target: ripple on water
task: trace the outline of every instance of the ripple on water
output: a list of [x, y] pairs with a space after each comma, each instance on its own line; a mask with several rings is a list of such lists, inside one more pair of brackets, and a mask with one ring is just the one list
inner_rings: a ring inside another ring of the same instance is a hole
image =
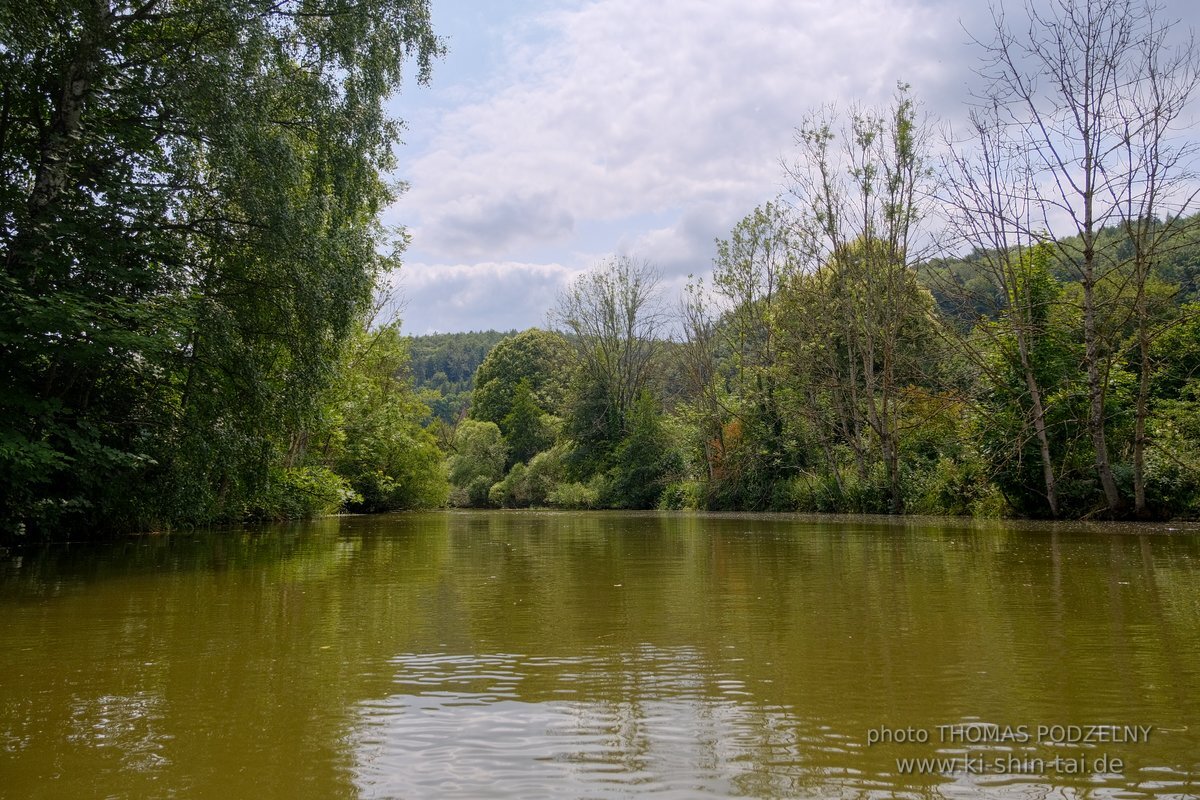
[[[355, 783], [362, 797], [625, 797], [648, 794], [658, 797], [750, 797], [957, 798], [961, 797], [1056, 798], [1187, 797], [1186, 773], [1165, 770], [1129, 783], [1123, 776], [1094, 776], [1082, 786], [1064, 786], [1042, 774], [971, 775], [959, 772], [928, 775], [914, 783], [914, 776], [858, 767], [864, 750], [862, 738], [803, 718], [793, 708], [754, 702], [736, 677], [716, 671], [695, 648], [660, 648], [644, 645], [630, 652], [605, 651], [572, 657], [528, 657], [517, 654], [402, 654], [393, 658], [393, 693], [359, 705], [353, 738]], [[953, 747], [935, 749], [940, 756], [966, 755]]]
[[[501, 655], [404, 654], [394, 659], [396, 693], [360, 706], [355, 743], [357, 784], [363, 796], [516, 797], [621, 797], [648, 792], [660, 797], [779, 795], [794, 790], [804, 775], [798, 724], [784, 709], [746, 704], [739, 699], [741, 683], [724, 676], [704, 676], [695, 651], [643, 647], [631, 654], [610, 654], [557, 659]], [[561, 697], [562, 683], [571, 685], [581, 699]]]

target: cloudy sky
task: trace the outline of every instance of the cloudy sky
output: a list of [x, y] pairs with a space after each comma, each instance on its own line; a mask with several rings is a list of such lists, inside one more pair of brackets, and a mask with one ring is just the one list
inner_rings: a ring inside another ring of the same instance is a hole
[[[408, 125], [396, 175], [411, 188], [384, 216], [388, 224], [406, 226], [413, 238], [398, 279], [404, 327], [409, 334], [541, 326], [562, 285], [613, 252], [643, 258], [659, 266], [669, 291], [711, 268], [714, 241], [757, 205], [773, 198], [784, 188], [780, 161], [790, 153], [795, 128], [808, 111], [823, 104], [884, 104], [902, 79], [936, 119], [962, 117], [978, 55], [969, 34], [989, 38], [990, 15], [983, 0], [432, 0], [435, 28], [450, 48], [428, 87], [405, 86], [393, 109]], [[1173, 16], [1194, 16], [1186, 0], [1169, 3]]]

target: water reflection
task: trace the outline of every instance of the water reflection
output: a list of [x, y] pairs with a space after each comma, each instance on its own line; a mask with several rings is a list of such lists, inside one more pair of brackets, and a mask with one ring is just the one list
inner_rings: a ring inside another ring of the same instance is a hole
[[[690, 648], [661, 650], [647, 644], [631, 654], [598, 653], [574, 658], [541, 658], [507, 654], [465, 656], [405, 654], [396, 658], [396, 695], [360, 705], [356, 782], [366, 797], [423, 796], [477, 797], [497, 791], [520, 797], [619, 796], [652, 791], [658, 796], [794, 796], [811, 771], [801, 745], [816, 732], [805, 735], [787, 709], [754, 706], [742, 680], [733, 674], [713, 673], [698, 652]], [[823, 783], [838, 776], [826, 772]]]
[[[1200, 536], [940, 522], [637, 514], [446, 513], [321, 521], [312, 525], [131, 540], [114, 546], [30, 549], [0, 563], [0, 797], [117, 796], [617, 797], [652, 792], [660, 796], [843, 797], [1121, 797], [1195, 795], [1200, 774]], [[924, 729], [961, 722], [998, 724], [1150, 724], [1148, 744], [928, 743], [867, 745], [867, 731], [875, 726]], [[1032, 759], [1101, 754], [1124, 759], [1122, 772], [979, 774], [966, 769], [902, 769], [898, 759], [982, 755]]]

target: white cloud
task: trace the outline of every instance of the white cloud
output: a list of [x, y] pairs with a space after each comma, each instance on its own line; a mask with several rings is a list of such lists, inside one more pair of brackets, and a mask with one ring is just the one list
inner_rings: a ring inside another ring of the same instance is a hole
[[392, 281], [402, 299], [399, 311], [404, 332], [415, 335], [437, 332], [523, 329], [534, 325], [543, 326], [547, 311], [554, 305], [558, 294], [579, 272], [559, 264], [537, 264], [513, 262], [490, 262], [451, 265], [416, 263], [406, 263]]
[[793, 128], [808, 107], [831, 100], [884, 100], [901, 76], [917, 85], [945, 79], [944, 68], [924, 55], [945, 33], [963, 39], [954, 19], [917, 5], [886, 0], [742, 0], [731, 2], [604, 0], [542, 17], [543, 32], [535, 45], [513, 44], [507, 84], [487, 100], [458, 107], [445, 115], [428, 148], [405, 172], [413, 187], [394, 212], [410, 223], [422, 257], [450, 262], [520, 258], [532, 249], [556, 243], [569, 248], [579, 220], [630, 220], [630, 235], [637, 237], [639, 216], [674, 213], [680, 226], [695, 220], [696, 208], [723, 207], [723, 229], [779, 187], [778, 159], [789, 148]]

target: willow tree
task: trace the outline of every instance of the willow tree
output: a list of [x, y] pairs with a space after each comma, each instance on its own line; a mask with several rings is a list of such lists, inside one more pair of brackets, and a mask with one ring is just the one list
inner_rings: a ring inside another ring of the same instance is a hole
[[439, 49], [424, 0], [49, 0], [0, 6], [0, 262], [0, 486], [0, 515], [6, 528], [55, 524], [55, 516], [74, 511], [76, 524], [108, 527], [239, 515], [252, 505], [293, 430], [309, 424], [344, 341], [369, 300], [376, 274], [391, 265], [399, 244], [380, 227], [377, 214], [395, 193], [380, 177], [390, 166], [400, 126], [384, 109], [408, 62], [423, 82]]

